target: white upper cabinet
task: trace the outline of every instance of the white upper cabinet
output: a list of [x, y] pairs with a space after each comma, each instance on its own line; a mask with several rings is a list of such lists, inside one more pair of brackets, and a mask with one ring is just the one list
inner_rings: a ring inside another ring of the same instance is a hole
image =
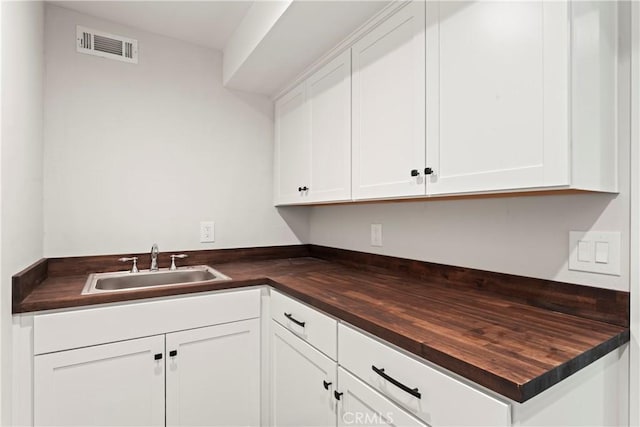
[[307, 80], [307, 91], [310, 117], [311, 137], [311, 176], [309, 188], [309, 201], [316, 202], [347, 200], [351, 200], [351, 52], [348, 50], [322, 68]]
[[568, 9], [566, 3], [558, 2], [428, 2], [427, 8], [427, 165], [435, 172], [429, 179], [428, 194], [486, 191], [532, 187], [570, 185], [567, 107], [568, 103], [568, 50], [565, 42], [568, 38]]
[[320, 69], [304, 82], [285, 95], [276, 102], [275, 185], [275, 204], [292, 204], [351, 200], [351, 194], [351, 117], [351, 64], [350, 51], [348, 50]]
[[[427, 165], [435, 172], [428, 178], [427, 191], [428, 195], [553, 188], [568, 188], [615, 191], [616, 164], [615, 103], [615, 2], [609, 4], [553, 2], [446, 2], [427, 2], [426, 58], [427, 130]], [[571, 27], [571, 9], [574, 13], [572, 38]]]
[[[416, 1], [398, 4], [388, 17], [371, 23], [351, 46], [351, 199], [356, 200], [551, 190], [618, 191], [618, 113], [619, 47], [619, 2], [519, 1]], [[334, 85], [334, 80], [347, 81], [331, 73], [337, 65], [321, 70], [307, 81], [307, 102], [300, 108], [300, 86], [278, 101], [276, 119], [280, 133], [275, 143], [283, 165], [296, 164], [276, 172], [280, 190], [275, 199], [281, 204], [349, 200], [348, 191], [344, 191], [346, 154], [344, 85]], [[285, 114], [293, 103], [307, 114], [290, 125]], [[291, 135], [304, 139], [311, 148], [289, 148]], [[310, 176], [299, 178], [302, 163]], [[334, 164], [335, 169], [321, 167]]]
[[[424, 168], [425, 146], [425, 2], [415, 1], [404, 7], [355, 43], [352, 48], [353, 69], [352, 80], [352, 194], [354, 199], [425, 195], [425, 184], [421, 173]], [[419, 171], [419, 176], [412, 176], [411, 170]]]
[[274, 158], [275, 178], [274, 182], [275, 204], [281, 204], [300, 203], [304, 201], [305, 192], [300, 189], [308, 185], [310, 162], [310, 133], [308, 107], [306, 100], [305, 84], [303, 83], [292, 90], [275, 103], [275, 149]]

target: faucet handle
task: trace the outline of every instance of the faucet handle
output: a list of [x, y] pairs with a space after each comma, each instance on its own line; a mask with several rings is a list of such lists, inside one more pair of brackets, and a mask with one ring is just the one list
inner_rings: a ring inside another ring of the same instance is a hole
[[137, 261], [138, 257], [122, 257], [124, 258], [119, 258], [120, 263], [121, 262], [124, 262], [133, 261], [133, 263], [132, 267], [130, 271], [132, 273], [138, 273], [139, 271], [137, 265]]
[[189, 256], [185, 254], [173, 254], [169, 256], [171, 257], [171, 263], [170, 270], [176, 270], [177, 268], [175, 264], [175, 259], [178, 258], [183, 259]]

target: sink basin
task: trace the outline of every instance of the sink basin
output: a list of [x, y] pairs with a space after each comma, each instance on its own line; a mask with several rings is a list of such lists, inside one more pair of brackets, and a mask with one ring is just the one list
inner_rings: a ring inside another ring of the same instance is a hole
[[231, 280], [229, 277], [208, 266], [203, 265], [199, 266], [181, 267], [176, 270], [162, 269], [158, 271], [141, 270], [138, 274], [129, 272], [95, 273], [90, 275], [81, 294], [91, 294], [105, 292], [123, 291], [135, 289], [192, 284], [201, 282]]

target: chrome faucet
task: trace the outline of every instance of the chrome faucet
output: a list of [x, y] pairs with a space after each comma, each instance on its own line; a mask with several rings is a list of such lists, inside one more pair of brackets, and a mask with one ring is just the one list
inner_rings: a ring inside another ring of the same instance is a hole
[[157, 258], [159, 253], [159, 249], [157, 243], [154, 243], [152, 246], [150, 256], [151, 254], [151, 260], [150, 271], [158, 271], [158, 263]]

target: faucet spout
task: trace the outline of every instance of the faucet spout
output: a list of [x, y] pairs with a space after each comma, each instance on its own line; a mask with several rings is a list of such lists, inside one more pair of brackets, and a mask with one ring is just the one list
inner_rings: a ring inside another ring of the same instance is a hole
[[152, 246], [150, 256], [151, 254], [151, 260], [150, 271], [158, 271], [158, 263], [157, 258], [159, 253], [159, 249], [157, 243], [154, 243]]

